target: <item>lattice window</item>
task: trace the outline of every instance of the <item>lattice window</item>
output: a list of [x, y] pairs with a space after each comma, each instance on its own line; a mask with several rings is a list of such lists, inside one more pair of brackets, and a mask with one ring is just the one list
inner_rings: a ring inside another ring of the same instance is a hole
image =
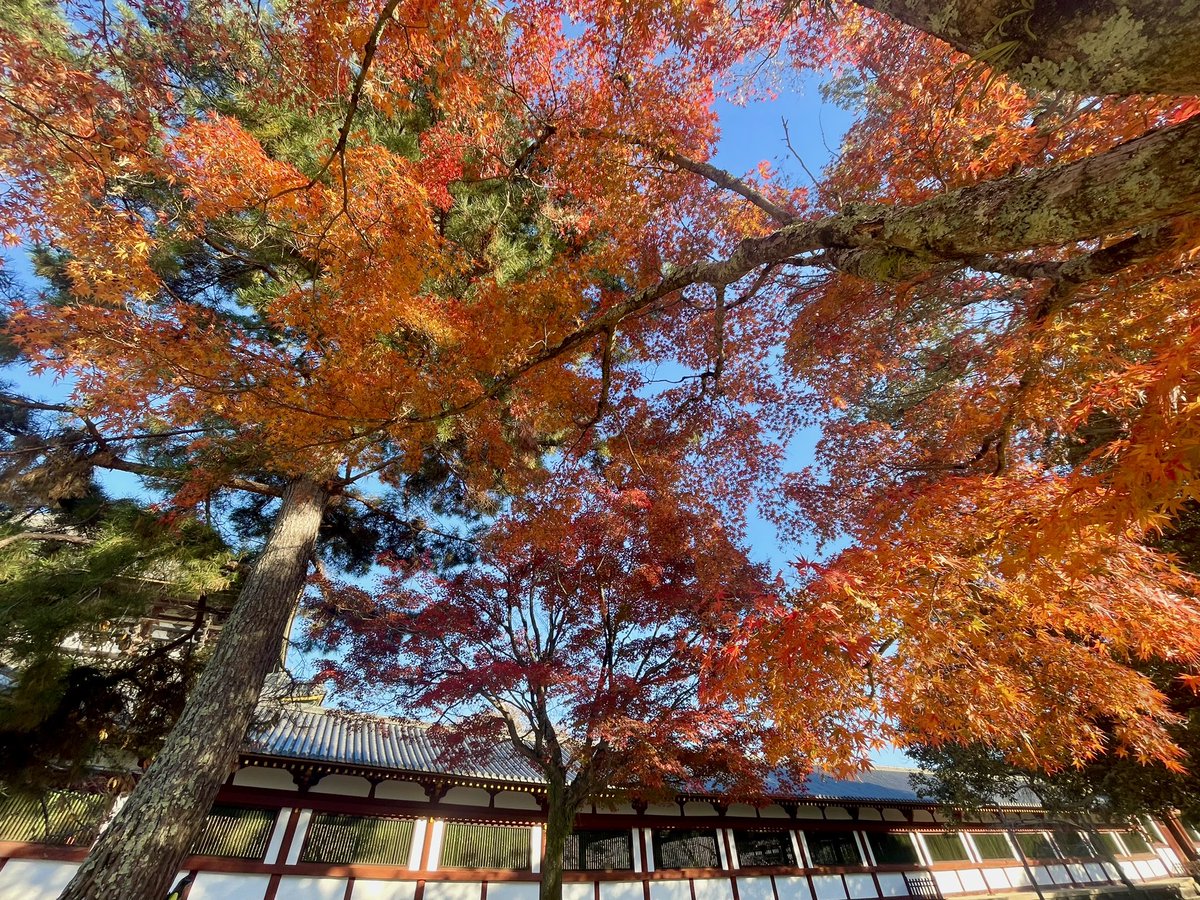
[[717, 842], [716, 832], [712, 830], [667, 829], [653, 831], [653, 844], [655, 865], [657, 869], [709, 868], [720, 868], [720, 855]]
[[936, 862], [959, 861], [968, 860], [970, 857], [960, 836], [954, 833], [943, 833], [939, 834], [926, 834], [924, 838], [931, 860]]
[[1017, 842], [1026, 857], [1037, 860], [1057, 859], [1057, 854], [1047, 837], [1042, 832], [1030, 832], [1028, 833], [1017, 833], [1016, 838]]
[[564, 869], [571, 870], [601, 871], [608, 870], [633, 870], [632, 835], [629, 830], [584, 830], [575, 832], [568, 836], [564, 850]]
[[796, 866], [796, 861], [790, 834], [785, 832], [755, 831], [734, 830], [733, 834], [739, 865], [743, 867]]
[[440, 865], [445, 868], [465, 868], [531, 870], [531, 831], [529, 827], [511, 826], [477, 825], [461, 823], [448, 823], [445, 828]]
[[15, 842], [29, 842], [76, 846], [87, 846], [93, 842], [111, 806], [112, 796], [71, 791], [51, 791], [40, 799], [23, 796], [0, 797], [0, 839]]
[[1096, 833], [1094, 839], [1096, 844], [1096, 848], [1102, 857], [1115, 857], [1125, 855], [1126, 851], [1120, 842], [1115, 833], [1108, 831], [1101, 831]]
[[1094, 857], [1094, 851], [1090, 844], [1080, 832], [1074, 829], [1063, 827], [1054, 830], [1053, 836], [1063, 856], [1089, 858]]
[[262, 860], [264, 856], [276, 818], [276, 812], [259, 808], [215, 805], [206, 818], [203, 831], [191, 849], [191, 854]]
[[357, 864], [395, 866], [406, 866], [412, 846], [413, 821], [408, 819], [360, 816], [325, 813], [315, 813], [312, 817], [300, 859], [305, 862], [336, 864]]
[[906, 833], [895, 833], [867, 832], [866, 837], [877, 864], [911, 865], [918, 863], [918, 856], [916, 848], [910, 835]]
[[1127, 849], [1130, 854], [1149, 854], [1153, 852], [1151, 845], [1149, 844], [1143, 834], [1139, 831], [1130, 830], [1121, 832], [1121, 838]]
[[1016, 855], [1006, 835], [997, 833], [987, 833], [985, 834], [973, 834], [972, 837], [981, 858], [985, 860], [1016, 859]]
[[804, 832], [805, 840], [813, 866], [857, 866], [862, 864], [861, 855], [853, 834], [849, 832]]

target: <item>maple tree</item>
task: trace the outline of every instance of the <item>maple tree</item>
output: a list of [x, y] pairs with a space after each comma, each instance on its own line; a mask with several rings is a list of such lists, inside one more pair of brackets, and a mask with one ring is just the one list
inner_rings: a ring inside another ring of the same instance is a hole
[[[434, 716], [448, 762], [509, 745], [546, 780], [546, 827], [540, 890], [544, 900], [561, 899], [564, 845], [580, 809], [600, 794], [648, 797], [663, 793], [723, 791], [762, 797], [768, 773], [783, 781], [784, 768], [771, 769], [761, 751], [769, 726], [701, 688], [707, 654], [775, 587], [721, 524], [719, 512], [688, 489], [613, 463], [595, 472], [576, 464], [565, 466], [533, 494], [516, 502], [479, 540], [473, 561], [447, 574], [423, 564], [400, 563], [381, 585], [364, 588], [330, 582], [310, 608], [314, 639], [335, 655], [323, 663], [323, 673], [343, 694], [421, 717]], [[793, 784], [800, 784], [804, 760], [792, 766]]]
[[[270, 535], [177, 730], [81, 871], [69, 897], [160, 894], [234, 753], [304, 577], [322, 523], [352, 507], [394, 520], [420, 484], [477, 513], [540, 481], [547, 449], [695, 440], [708, 465], [688, 471], [723, 487], [726, 504], [743, 510], [779, 467], [780, 447], [808, 413], [823, 417], [822, 472], [802, 473], [773, 494], [781, 524], [855, 542], [731, 646], [723, 662], [735, 696], [774, 704], [792, 747], [843, 759], [902, 728], [936, 740], [985, 739], [1025, 762], [1052, 768], [1099, 753], [1108, 721], [1122, 750], [1177, 765], [1162, 694], [1129, 663], [1162, 652], [1187, 671], [1199, 653], [1193, 579], [1143, 540], [1192, 497], [1196, 470], [1194, 276], [1200, 118], [1186, 86], [1154, 66], [1190, 53], [1187, 28], [1149, 28], [1107, 46], [1049, 16], [993, 5], [946, 32], [979, 60], [1027, 77], [1026, 91], [936, 41], [854, 7], [779, 17], [775, 5], [519, 3], [501, 14], [483, 4], [391, 1], [360, 6], [306, 1], [256, 15], [224, 3], [134, 4], [120, 21], [92, 3], [6, 7], [0, 55], [1, 166], [12, 187], [0, 198], [0, 230], [35, 246], [56, 290], [12, 304], [8, 328], [34, 366], [73, 378], [74, 397], [59, 410], [87, 435], [75, 447], [92, 464], [170, 481], [180, 510], [233, 490], [281, 500]], [[841, 157], [811, 193], [767, 175], [741, 179], [712, 167], [717, 83], [752, 54], [782, 51], [794, 67], [836, 69], [836, 94], [862, 111]], [[1027, 66], [1025, 36], [1051, 61], [1050, 40], [1121, 51], [1099, 67]], [[654, 359], [689, 368], [682, 384], [659, 392], [641, 364]], [[1091, 11], [1118, 24], [1155, 7], [1114, 0]], [[948, 26], [913, 0], [891, 11], [934, 31]], [[1128, 97], [1080, 100], [1059, 89]], [[812, 687], [798, 705], [789, 678]]]
[[[94, 468], [123, 470], [172, 487], [174, 509], [200, 508], [230, 490], [278, 500], [271, 529], [177, 727], [68, 889], [65, 896], [161, 896], [231, 764], [303, 582], [323, 523], [353, 505], [386, 524], [416, 491], [436, 489], [444, 507], [478, 513], [538, 475], [541, 452], [593, 434], [613, 379], [615, 323], [603, 318], [639, 282], [657, 279], [663, 265], [705, 243], [681, 224], [701, 192], [629, 163], [644, 154], [633, 143], [598, 139], [612, 121], [642, 123], [637, 132], [701, 144], [712, 135], [705, 75], [729, 55], [694, 65], [713, 44], [664, 55], [685, 31], [653, 21], [612, 22], [601, 8], [569, 39], [555, 10], [532, 8], [503, 18], [485, 4], [384, 3], [367, 9], [303, 3], [249, 17], [237, 4], [135, 4], [117, 21], [102, 4], [68, 4], [63, 17], [50, 5], [30, 4], [7, 13], [2, 48], [4, 128], [0, 162], [12, 186], [0, 200], [0, 224], [10, 240], [31, 243], [52, 290], [11, 302], [7, 328], [34, 370], [70, 376], [74, 393], [67, 404], [37, 404], [9, 394], [8, 402], [59, 413], [77, 427], [75, 457]], [[625, 33], [631, 37], [619, 79], [594, 80], [589, 62]], [[558, 363], [532, 370], [536, 349], [557, 343]], [[547, 109], [576, 124], [573, 135], [540, 120]], [[647, 341], [658, 327], [649, 321], [627, 328]]]
[[[757, 680], [786, 716], [780, 672], [833, 685], [843, 705], [872, 711], [876, 732], [901, 742], [920, 734], [931, 745], [980, 742], [1029, 769], [1056, 770], [1108, 753], [1179, 767], [1182, 756], [1170, 733], [1175, 714], [1138, 662], [1161, 658], [1194, 685], [1198, 630], [1195, 580], [1173, 558], [1145, 545], [1194, 497], [1190, 337], [1194, 331], [1195, 149], [1173, 160], [1146, 183], [1128, 163], [1153, 139], [1194, 140], [1196, 101], [1152, 96], [1104, 100], [1036, 93], [989, 76], [942, 44], [888, 22], [850, 13], [801, 49], [824, 64], [839, 60], [834, 94], [863, 110], [821, 186], [819, 200], [840, 222], [859, 209], [869, 225], [819, 260], [826, 273], [796, 288], [785, 366], [807, 382], [809, 404], [823, 412], [817, 467], [790, 478], [777, 507], [778, 520], [796, 533], [849, 538], [850, 549], [807, 569], [797, 607], [751, 640], [729, 669], [734, 684]], [[1118, 197], [1125, 187], [1151, 194], [1158, 183], [1180, 187], [1179, 201], [1139, 214]], [[1132, 179], [1121, 186], [1103, 174], [1110, 163]]]

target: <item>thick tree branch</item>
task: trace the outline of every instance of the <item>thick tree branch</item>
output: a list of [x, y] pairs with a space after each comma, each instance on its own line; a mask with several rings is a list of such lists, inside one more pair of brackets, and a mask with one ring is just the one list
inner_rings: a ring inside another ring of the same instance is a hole
[[879, 11], [950, 43], [957, 49], [1037, 90], [1064, 89], [1085, 95], [1158, 93], [1180, 95], [1200, 95], [1200, 0], [852, 0], [859, 5]]
[[972, 259], [1044, 247], [1062, 246], [1152, 225], [1200, 209], [1200, 116], [1151, 132], [1095, 156], [1042, 170], [961, 188], [908, 207], [850, 206], [839, 214], [811, 222], [796, 222], [765, 236], [744, 239], [725, 260], [696, 262], [670, 271], [657, 281], [491, 379], [477, 396], [433, 413], [414, 413], [398, 421], [415, 424], [435, 422], [466, 413], [506, 391], [528, 371], [579, 348], [632, 315], [643, 312], [670, 295], [696, 284], [730, 285], [760, 267], [795, 263], [804, 254], [825, 250], [844, 272], [879, 281], [897, 281], [948, 263], [966, 267]]

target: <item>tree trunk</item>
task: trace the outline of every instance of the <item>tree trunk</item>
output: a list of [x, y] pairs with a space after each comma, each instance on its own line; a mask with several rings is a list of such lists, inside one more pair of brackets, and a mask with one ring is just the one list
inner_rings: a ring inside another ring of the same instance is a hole
[[208, 662], [166, 743], [62, 894], [59, 900], [163, 900], [182, 862], [199, 833], [220, 786], [234, 765], [266, 676], [276, 663], [284, 629], [303, 586], [328, 496], [327, 490], [306, 476], [289, 483], [267, 543], [246, 582]]
[[548, 781], [547, 810], [547, 820], [545, 832], [545, 845], [541, 865], [540, 900], [561, 900], [565, 844], [573, 829], [575, 817], [581, 804], [573, 798], [577, 792], [568, 789], [563, 782], [552, 777]]
[[860, 5], [886, 14], [947, 42], [960, 51], [989, 64], [1030, 88], [1041, 90], [1063, 89], [1084, 95], [1141, 94], [1200, 95], [1200, 0], [1011, 0], [853, 0]]
[[1105, 843], [1098, 839], [1098, 829], [1090, 823], [1084, 826], [1088, 833], [1094, 848], [1098, 850], [1104, 862], [1111, 864], [1117, 871], [1119, 879], [1135, 898], [1145, 896], [1144, 891], [1131, 880], [1114, 854], [1112, 854]]

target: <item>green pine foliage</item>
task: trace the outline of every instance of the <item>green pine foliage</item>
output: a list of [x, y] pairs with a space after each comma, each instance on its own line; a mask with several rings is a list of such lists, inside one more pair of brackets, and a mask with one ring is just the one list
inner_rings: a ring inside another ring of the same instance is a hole
[[[230, 604], [237, 571], [236, 559], [214, 531], [194, 520], [170, 521], [129, 501], [109, 501], [92, 486], [80, 496], [63, 497], [40, 509], [0, 506], [0, 652], [4, 683], [0, 696], [0, 779], [11, 788], [35, 790], [76, 782], [92, 764], [122, 768], [153, 753], [174, 722], [204, 659], [197, 640], [204, 626]], [[194, 625], [166, 643], [142, 639], [140, 623], [161, 608], [190, 611]]]

